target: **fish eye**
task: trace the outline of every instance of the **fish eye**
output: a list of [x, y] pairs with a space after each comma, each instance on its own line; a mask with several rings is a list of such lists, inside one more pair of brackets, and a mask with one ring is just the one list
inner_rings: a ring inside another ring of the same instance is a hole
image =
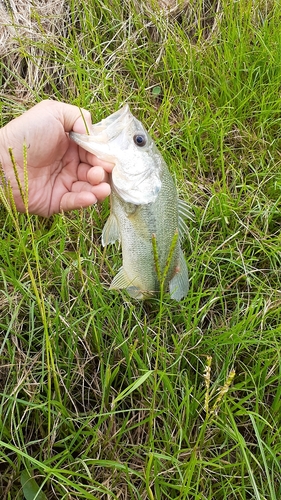
[[146, 136], [143, 134], [135, 134], [133, 138], [134, 142], [137, 146], [142, 147], [146, 145], [147, 141]]

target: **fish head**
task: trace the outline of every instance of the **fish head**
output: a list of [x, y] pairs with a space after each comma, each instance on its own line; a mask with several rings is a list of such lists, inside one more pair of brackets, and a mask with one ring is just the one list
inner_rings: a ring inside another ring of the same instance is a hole
[[114, 163], [111, 179], [112, 188], [121, 199], [125, 202], [132, 203], [136, 205], [147, 204], [155, 201], [161, 188], [161, 169], [162, 159], [152, 139], [140, 121], [136, 119], [130, 111], [129, 107], [127, 104], [116, 112], [92, 126], [88, 135], [71, 132], [70, 137], [80, 146], [86, 150], [94, 154], [99, 158]]

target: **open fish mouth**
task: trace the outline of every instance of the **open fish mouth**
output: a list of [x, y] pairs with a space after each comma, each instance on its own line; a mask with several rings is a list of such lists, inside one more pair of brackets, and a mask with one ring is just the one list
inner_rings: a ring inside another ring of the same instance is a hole
[[114, 157], [112, 144], [130, 125], [134, 118], [130, 111], [128, 104], [125, 104], [123, 107], [114, 113], [97, 123], [92, 125], [89, 131], [89, 134], [80, 134], [73, 132], [70, 133], [70, 138], [74, 140], [79, 145], [88, 151], [96, 155], [98, 158], [110, 161], [114, 161]]
[[94, 139], [99, 139], [99, 136], [103, 136], [104, 132], [106, 132], [106, 140], [111, 140], [118, 136], [121, 130], [133, 120], [133, 116], [130, 111], [127, 103], [123, 107], [114, 113], [97, 123], [92, 125], [91, 134], [96, 138]]
[[[106, 130], [107, 130], [109, 137], [118, 135], [116, 128], [118, 129], [118, 123], [122, 124], [122, 129], [124, 126], [124, 119], [127, 122], [128, 115], [130, 115], [130, 122], [134, 118], [129, 109], [128, 103], [124, 105], [124, 106], [109, 116], [103, 119], [99, 122], [93, 125], [91, 131], [94, 136], [98, 135]], [[114, 130], [110, 130], [114, 127]]]

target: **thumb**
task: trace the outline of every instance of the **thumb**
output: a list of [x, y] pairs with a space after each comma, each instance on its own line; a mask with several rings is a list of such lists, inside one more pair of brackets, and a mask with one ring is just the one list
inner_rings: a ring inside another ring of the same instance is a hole
[[61, 113], [63, 125], [66, 132], [74, 131], [83, 134], [88, 133], [92, 125], [91, 116], [90, 112], [85, 109], [72, 105], [64, 103], [60, 103], [61, 107]]

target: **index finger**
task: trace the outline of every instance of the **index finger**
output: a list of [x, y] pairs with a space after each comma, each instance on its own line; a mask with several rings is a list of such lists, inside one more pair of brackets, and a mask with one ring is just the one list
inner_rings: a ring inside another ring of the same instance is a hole
[[78, 146], [80, 160], [83, 162], [93, 166], [101, 166], [107, 173], [111, 173], [114, 167], [114, 163], [113, 163], [100, 159], [95, 155], [83, 149], [82, 147]]

